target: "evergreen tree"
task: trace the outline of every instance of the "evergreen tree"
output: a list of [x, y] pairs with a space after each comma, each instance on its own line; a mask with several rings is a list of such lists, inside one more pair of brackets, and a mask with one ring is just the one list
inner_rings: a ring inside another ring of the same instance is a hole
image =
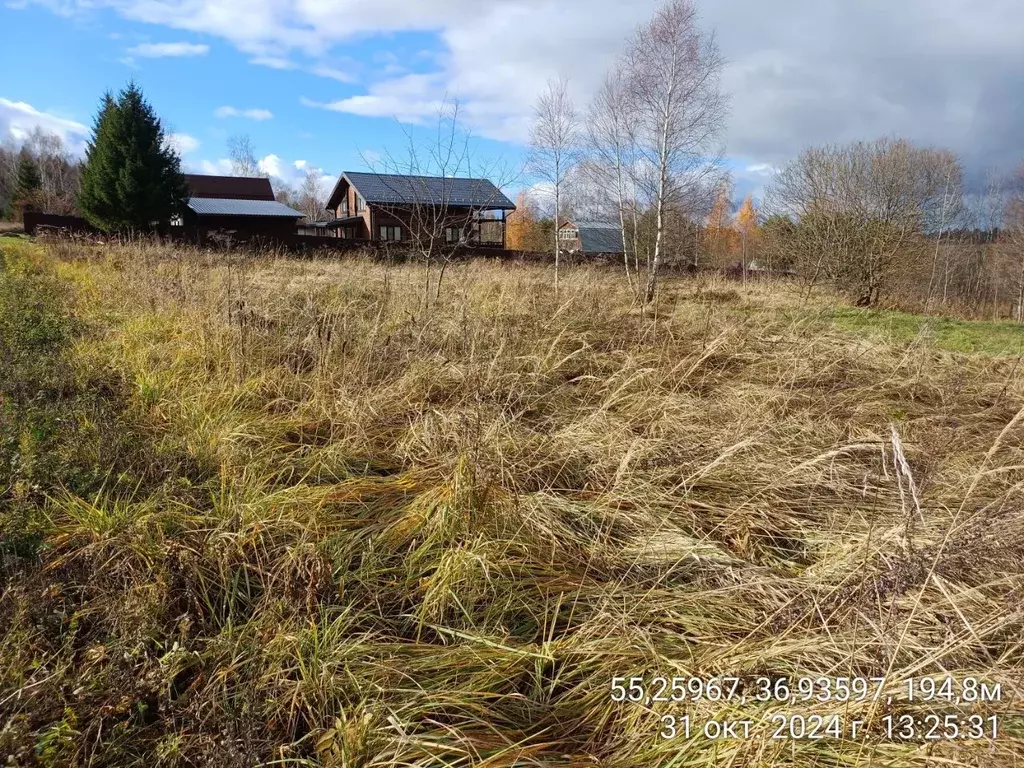
[[167, 143], [161, 121], [133, 81], [115, 99], [109, 92], [104, 96], [87, 149], [78, 202], [79, 207], [86, 219], [95, 226], [106, 231], [144, 230], [166, 225], [172, 217], [183, 212], [188, 195], [178, 155]]
[[42, 182], [38, 166], [34, 158], [25, 148], [19, 154], [14, 198], [18, 208], [22, 210], [35, 210], [40, 207], [42, 196]]

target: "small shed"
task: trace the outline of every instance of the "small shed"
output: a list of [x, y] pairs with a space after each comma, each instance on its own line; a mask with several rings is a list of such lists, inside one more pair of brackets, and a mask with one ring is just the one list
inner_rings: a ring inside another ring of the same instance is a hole
[[211, 198], [191, 197], [188, 202], [189, 211], [184, 224], [209, 229], [233, 230], [242, 233], [270, 235], [295, 235], [297, 222], [303, 217], [302, 213], [274, 200], [244, 200], [225, 198]]
[[180, 224], [209, 230], [216, 229], [231, 230], [243, 235], [255, 234], [266, 235], [295, 235], [297, 222], [303, 217], [302, 213], [276, 201], [269, 178], [220, 176], [214, 175], [186, 174], [185, 178], [190, 196], [187, 205], [188, 210]]
[[564, 221], [559, 228], [559, 238], [567, 251], [588, 254], [623, 254], [622, 230], [619, 225], [601, 222], [580, 222]]

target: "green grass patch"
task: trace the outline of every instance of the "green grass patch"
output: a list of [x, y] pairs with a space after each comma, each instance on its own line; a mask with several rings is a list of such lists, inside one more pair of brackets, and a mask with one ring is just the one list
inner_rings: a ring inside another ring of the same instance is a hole
[[869, 336], [881, 336], [890, 341], [907, 342], [923, 339], [930, 341], [935, 347], [955, 352], [994, 355], [1015, 355], [1024, 354], [1024, 326], [1009, 322], [972, 321], [949, 318], [931, 317], [889, 310], [868, 310], [853, 308], [839, 308], [829, 312], [828, 317], [834, 325], [841, 329]]

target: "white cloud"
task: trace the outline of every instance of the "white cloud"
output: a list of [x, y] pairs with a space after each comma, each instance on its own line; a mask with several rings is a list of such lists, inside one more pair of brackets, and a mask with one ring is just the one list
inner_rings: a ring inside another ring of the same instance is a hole
[[166, 143], [176, 151], [180, 155], [185, 155], [195, 151], [200, 147], [200, 143], [198, 139], [186, 133], [171, 133], [166, 136]]
[[177, 57], [189, 57], [206, 55], [210, 49], [207, 44], [195, 44], [184, 42], [173, 42], [171, 43], [144, 43], [128, 49], [127, 53], [131, 56], [150, 58]]
[[221, 106], [215, 110], [214, 115], [219, 118], [241, 117], [257, 121], [264, 121], [273, 118], [273, 114], [270, 110], [264, 109], [240, 109], [230, 106]]
[[59, 135], [70, 151], [77, 155], [84, 154], [85, 145], [90, 129], [84, 124], [40, 110], [25, 102], [16, 102], [0, 97], [0, 139], [10, 138], [17, 142], [22, 142], [37, 127], [48, 133]]
[[318, 76], [335, 80], [344, 83], [352, 83], [356, 82], [356, 77], [349, 72], [325, 65], [318, 65], [309, 70], [314, 74]]
[[202, 160], [195, 162], [186, 161], [184, 164], [186, 171], [210, 175], [231, 175], [232, 165], [229, 159], [223, 158], [216, 161]]
[[252, 64], [280, 70], [289, 70], [294, 69], [298, 66], [288, 59], [283, 57], [271, 56], [257, 56], [248, 61]]
[[299, 100], [303, 105], [332, 111], [348, 113], [366, 117], [393, 117], [403, 122], [422, 124], [429, 118], [436, 118], [445, 107], [442, 77], [437, 74], [412, 74], [391, 80], [386, 80], [371, 86], [369, 93], [350, 97], [332, 102], [320, 102], [303, 97]]

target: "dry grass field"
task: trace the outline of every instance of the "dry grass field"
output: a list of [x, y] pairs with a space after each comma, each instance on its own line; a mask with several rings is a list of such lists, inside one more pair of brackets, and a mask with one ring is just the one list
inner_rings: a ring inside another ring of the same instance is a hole
[[[1024, 668], [1024, 373], [1016, 328], [924, 323], [909, 333], [907, 318], [854, 313], [823, 294], [805, 300], [794, 286], [672, 279], [645, 318], [632, 303], [619, 273], [570, 269], [556, 300], [546, 267], [474, 263], [449, 268], [437, 304], [422, 311], [420, 266], [177, 252], [153, 246], [99, 247], [0, 241], [0, 500], [5, 584], [0, 609], [0, 757], [13, 765], [82, 766], [616, 766], [1016, 766], [1024, 762], [1022, 675]], [[731, 700], [613, 702], [613, 677], [739, 678]], [[886, 737], [883, 717], [907, 715], [1000, 716], [996, 738]], [[907, 679], [951, 677], [965, 699], [970, 677], [1000, 690], [999, 701], [908, 701]], [[799, 678], [887, 678], [878, 696], [798, 696]], [[668, 716], [755, 724], [738, 738], [663, 737]], [[836, 717], [844, 731], [819, 738], [771, 738], [777, 714]], [[792, 701], [757, 700], [759, 678], [790, 681]]]

